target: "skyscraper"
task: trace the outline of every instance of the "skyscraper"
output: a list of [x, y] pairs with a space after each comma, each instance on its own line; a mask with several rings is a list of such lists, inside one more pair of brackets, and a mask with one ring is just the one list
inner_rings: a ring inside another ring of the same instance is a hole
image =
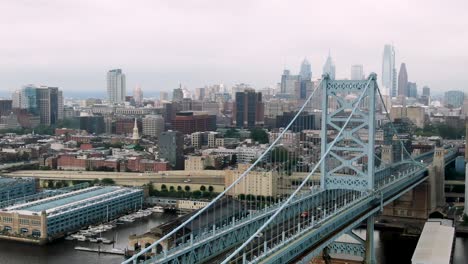
[[335, 78], [335, 65], [330, 54], [331, 53], [329, 53], [326, 61], [323, 67], [323, 74], [329, 74], [330, 77], [333, 81]]
[[407, 72], [406, 65], [405, 63], [402, 63], [400, 67], [400, 69], [398, 77], [398, 95], [401, 96], [407, 96], [408, 76]]
[[457, 108], [462, 106], [463, 105], [464, 97], [464, 92], [462, 91], [451, 90], [453, 91], [449, 91], [445, 92], [444, 96], [444, 100], [445, 106], [449, 107], [450, 108]]
[[413, 82], [408, 82], [407, 89], [407, 97], [412, 98], [416, 98], [418, 97], [417, 90], [417, 84]]
[[426, 96], [429, 97], [430, 95], [430, 88], [426, 86], [424, 86], [422, 90], [422, 96]]
[[114, 70], [110, 70], [107, 74], [107, 89], [108, 99], [109, 103], [114, 104], [120, 104], [125, 102], [126, 90], [126, 78], [121, 69], [112, 69]]
[[184, 169], [184, 155], [183, 151], [184, 147], [184, 140], [183, 136], [180, 132], [176, 131], [168, 131], [160, 133], [159, 142], [159, 158], [163, 158], [169, 162], [173, 169], [180, 170]]
[[396, 77], [395, 58], [395, 50], [393, 46], [389, 44], [388, 44], [384, 46], [383, 60], [382, 67], [382, 84], [387, 90], [388, 88], [389, 93], [392, 97], [396, 97], [397, 95]]
[[305, 57], [301, 64], [300, 71], [299, 75], [300, 75], [301, 80], [310, 80], [312, 79], [312, 75], [311, 66], [307, 59]]
[[235, 102], [233, 112], [233, 122], [234, 126], [239, 127], [246, 128], [250, 128], [258, 126], [262, 126], [264, 123], [264, 106], [262, 100], [262, 94], [256, 92], [252, 89], [247, 89], [242, 92], [237, 92], [235, 98]]
[[289, 70], [285, 69], [281, 77], [281, 84], [280, 90], [281, 88], [281, 93], [293, 95], [295, 92], [296, 86], [298, 86], [300, 82], [301, 78], [300, 75], [291, 75]]
[[143, 92], [141, 88], [141, 86], [136, 86], [133, 92], [133, 96], [136, 106], [142, 106], [143, 104]]
[[364, 76], [363, 65], [352, 65], [351, 68], [351, 80], [363, 80], [364, 78]]
[[56, 87], [41, 87], [36, 89], [37, 95], [37, 106], [41, 124], [51, 125], [55, 125], [63, 116], [63, 99], [62, 92]]
[[184, 93], [182, 88], [180, 84], [180, 87], [173, 90], [173, 94], [172, 99], [173, 102], [177, 102], [181, 103], [182, 102], [184, 97]]

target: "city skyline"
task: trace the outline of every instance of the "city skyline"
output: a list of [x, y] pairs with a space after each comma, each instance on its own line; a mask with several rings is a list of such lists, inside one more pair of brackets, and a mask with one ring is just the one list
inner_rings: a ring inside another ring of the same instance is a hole
[[[314, 20], [307, 16], [309, 3], [303, 2], [300, 10], [286, 3], [272, 3], [264, 1], [215, 4], [208, 2], [179, 5], [168, 2], [137, 5], [114, 4], [109, 8], [107, 2], [81, 1], [65, 5], [58, 2], [45, 5], [31, 5], [18, 1], [0, 5], [5, 12], [1, 19], [7, 41], [1, 52], [0, 70], [3, 76], [0, 82], [0, 95], [5, 97], [23, 85], [33, 83], [61, 87], [65, 92], [106, 90], [105, 73], [109, 69], [122, 68], [128, 76], [127, 85], [133, 87], [140, 83], [147, 94], [173, 90], [181, 82], [191, 89], [217, 83], [224, 83], [229, 86], [238, 83], [248, 83], [258, 89], [278, 83], [282, 70], [286, 68], [299, 73], [300, 62], [307, 56], [315, 77], [319, 77], [329, 49], [336, 65], [337, 78], [349, 77], [350, 66], [358, 63], [363, 65], [367, 73], [374, 72], [380, 76], [382, 69], [382, 49], [385, 44], [392, 43], [396, 50], [396, 66], [404, 61], [411, 69], [411, 81], [433, 88], [434, 92], [454, 89], [466, 90], [467, 77], [462, 73], [468, 62], [468, 57], [463, 50], [467, 42], [460, 33], [468, 24], [459, 14], [467, 5], [464, 1], [438, 6], [438, 1], [423, 2], [424, 4], [386, 1], [380, 4], [378, 9], [369, 11], [367, 7], [372, 2], [352, 3], [341, 2], [342, 9], [334, 11], [335, 15], [317, 13]], [[396, 20], [394, 16], [409, 9], [413, 10], [412, 15]], [[375, 25], [363, 27], [367, 19], [376, 20]], [[344, 26], [348, 28], [363, 28], [361, 32], [342, 30]], [[242, 11], [242, 21], [230, 14]], [[314, 9], [326, 9], [325, 4], [313, 5]], [[124, 18], [120, 15], [127, 10], [133, 10]], [[301, 34], [305, 30], [314, 30], [314, 34]], [[123, 36], [115, 33], [123, 31], [127, 32]], [[85, 23], [80, 23], [83, 16], [87, 18]], [[267, 7], [270, 12], [259, 12]]]

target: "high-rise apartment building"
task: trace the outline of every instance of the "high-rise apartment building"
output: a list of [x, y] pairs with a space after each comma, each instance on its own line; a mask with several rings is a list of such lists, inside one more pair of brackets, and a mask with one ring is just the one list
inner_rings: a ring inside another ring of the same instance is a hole
[[259, 126], [263, 126], [264, 122], [264, 105], [262, 101], [262, 94], [256, 92], [252, 89], [248, 89], [243, 92], [237, 92], [235, 98], [235, 102], [233, 112], [233, 124], [237, 127], [250, 128]]
[[363, 80], [365, 78], [364, 75], [363, 65], [352, 65], [351, 68], [351, 80]]
[[301, 65], [300, 70], [299, 76], [300, 75], [301, 80], [311, 80], [312, 78], [311, 64], [310, 64], [306, 58], [302, 61]]
[[408, 93], [407, 94], [408, 80], [408, 76], [407, 72], [406, 65], [405, 63], [402, 63], [400, 67], [400, 69], [398, 77], [398, 95], [400, 96], [404, 96], [406, 97]]
[[126, 78], [121, 69], [112, 69], [114, 70], [110, 70], [107, 74], [107, 89], [108, 99], [109, 103], [114, 104], [122, 104], [125, 102], [126, 90]]
[[384, 46], [383, 60], [382, 63], [382, 85], [389, 91], [389, 95], [393, 97], [397, 97], [396, 71], [395, 62], [395, 50], [393, 46], [393, 45], [388, 44]]
[[182, 133], [175, 131], [167, 131], [161, 133], [159, 139], [159, 158], [163, 158], [169, 162], [173, 169], [180, 170], [184, 169], [184, 153], [183, 155], [184, 142]]
[[326, 61], [323, 67], [323, 74], [329, 74], [330, 77], [333, 81], [335, 78], [335, 65], [330, 54], [331, 53], [329, 53]]

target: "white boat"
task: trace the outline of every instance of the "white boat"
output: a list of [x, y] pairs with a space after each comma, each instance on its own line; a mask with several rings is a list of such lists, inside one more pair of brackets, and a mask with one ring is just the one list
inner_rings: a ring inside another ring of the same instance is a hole
[[68, 240], [71, 241], [76, 239], [72, 236], [67, 236], [66, 235], [65, 240]]
[[86, 241], [87, 238], [85, 236], [81, 235], [75, 235], [74, 237], [79, 241]]
[[105, 244], [111, 244], [112, 242], [112, 241], [108, 239], [102, 238], [102, 243]]
[[152, 211], [156, 213], [164, 213], [164, 208], [161, 206], [156, 206], [152, 208]]
[[89, 238], [89, 242], [96, 243], [99, 241], [95, 238]]

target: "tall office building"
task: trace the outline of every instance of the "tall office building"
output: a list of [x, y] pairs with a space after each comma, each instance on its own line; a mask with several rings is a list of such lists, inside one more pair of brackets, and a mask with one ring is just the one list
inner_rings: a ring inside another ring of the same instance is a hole
[[164, 118], [160, 115], [147, 115], [143, 120], [143, 135], [148, 136], [159, 137], [160, 134], [164, 131], [165, 127], [165, 123]]
[[180, 87], [173, 90], [173, 94], [172, 99], [173, 102], [182, 102], [184, 97], [184, 93], [182, 88], [180, 84]]
[[330, 77], [333, 81], [335, 78], [335, 65], [333, 61], [330, 53], [329, 53], [326, 61], [323, 67], [323, 74], [329, 74]]
[[0, 99], [0, 116], [6, 116], [10, 114], [12, 110], [12, 100], [4, 100]]
[[416, 83], [412, 82], [408, 82], [407, 89], [407, 97], [412, 98], [417, 98], [418, 96], [417, 91], [417, 87]]
[[203, 88], [195, 88], [195, 100], [204, 100], [205, 96], [205, 90], [207, 89]]
[[426, 96], [429, 97], [430, 95], [430, 88], [426, 86], [425, 85], [422, 89], [422, 96]]
[[300, 71], [299, 75], [300, 75], [301, 80], [311, 80], [312, 78], [311, 64], [308, 61], [305, 57], [301, 64]]
[[143, 92], [141, 88], [141, 86], [136, 86], [133, 92], [133, 96], [136, 106], [142, 106], [143, 104]]
[[26, 85], [21, 89], [19, 97], [19, 104], [21, 109], [25, 109], [30, 113], [34, 115], [38, 115], [37, 96], [37, 87], [32, 85]]
[[161, 91], [160, 92], [159, 99], [161, 100], [168, 101], [169, 96], [168, 93], [169, 92]]
[[63, 92], [56, 87], [52, 87], [42, 86], [38, 87], [33, 85], [24, 86], [20, 91], [14, 91], [14, 101], [15, 108], [25, 109], [30, 114], [40, 117], [40, 123], [47, 125], [54, 125], [64, 118]]
[[454, 91], [449, 91], [445, 92], [444, 96], [444, 100], [445, 106], [453, 108], [458, 108], [462, 106], [463, 105], [464, 97], [464, 93], [463, 91], [459, 91], [453, 90]]
[[262, 94], [256, 92], [252, 89], [248, 89], [243, 92], [237, 92], [235, 98], [235, 102], [233, 112], [233, 122], [234, 126], [244, 128], [250, 128], [264, 125], [264, 105], [262, 101]]
[[291, 75], [289, 70], [285, 69], [281, 77], [281, 81], [280, 85], [281, 93], [293, 95], [297, 86], [300, 82], [301, 78], [300, 75]]
[[108, 99], [109, 103], [114, 104], [121, 104], [125, 102], [126, 90], [126, 78], [121, 69], [112, 69], [114, 70], [110, 70], [107, 74], [107, 89]]
[[363, 65], [352, 65], [351, 68], [351, 80], [363, 80], [365, 78], [364, 75]]
[[382, 85], [389, 91], [389, 95], [393, 97], [397, 97], [396, 71], [395, 62], [395, 50], [393, 46], [393, 45], [388, 44], [384, 46], [383, 60], [382, 65]]
[[173, 169], [180, 170], [184, 170], [184, 155], [183, 151], [184, 147], [184, 141], [182, 133], [175, 131], [167, 131], [161, 133], [159, 137], [159, 158], [163, 158], [169, 162]]
[[37, 93], [37, 105], [39, 113], [41, 124], [52, 125], [57, 124], [60, 119], [63, 118], [63, 97], [61, 93], [57, 87], [41, 87], [36, 89]]
[[398, 77], [398, 95], [401, 96], [407, 96], [408, 76], [407, 72], [406, 65], [405, 63], [402, 63], [400, 67], [400, 69]]

